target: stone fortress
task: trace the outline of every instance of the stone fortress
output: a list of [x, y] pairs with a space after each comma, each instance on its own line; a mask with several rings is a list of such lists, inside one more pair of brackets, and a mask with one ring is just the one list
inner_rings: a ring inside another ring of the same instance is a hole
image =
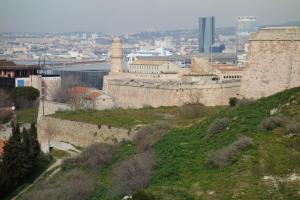
[[123, 69], [123, 54], [121, 42], [120, 38], [115, 38], [112, 43], [111, 72], [108, 76], [104, 77], [104, 85], [103, 89], [106, 94], [112, 96], [117, 107], [129, 108], [139, 108], [145, 106], [159, 107], [160, 106], [179, 106], [188, 103], [201, 103], [208, 106], [223, 105], [228, 104], [228, 99], [238, 95], [240, 86], [240, 82], [242, 75], [242, 69], [231, 65], [210, 65], [207, 60], [196, 58], [192, 58], [191, 68], [181, 68], [169, 61], [145, 60], [137, 60], [129, 62], [127, 71]]
[[[203, 58], [193, 58], [191, 64], [191, 68], [184, 68], [178, 67], [174, 62], [159, 60], [144, 60], [138, 59], [130, 62], [126, 70], [123, 67], [123, 54], [121, 41], [119, 38], [115, 38], [112, 45], [111, 68], [110, 74], [104, 78], [104, 87], [102, 93], [110, 98], [99, 98], [98, 104], [98, 108], [105, 109], [109, 109], [113, 107], [134, 108], [139, 108], [145, 106], [151, 106], [155, 107], [164, 106], [178, 106], [188, 103], [201, 103], [208, 106], [221, 105], [227, 105], [230, 97], [245, 98], [258, 98], [271, 95], [277, 92], [294, 87], [300, 86], [300, 28], [294, 27], [287, 28], [272, 28], [262, 29], [253, 35], [250, 39], [245, 66], [241, 67], [230, 64], [217, 63]], [[40, 103], [38, 122], [38, 137], [42, 144], [46, 144], [52, 140], [47, 133], [49, 127], [58, 131], [54, 139], [58, 141], [65, 141], [76, 145], [87, 146], [95, 142], [115, 143], [127, 139], [132, 139], [137, 131], [110, 127], [103, 125], [96, 125], [57, 119], [45, 116], [41, 113], [42, 109]], [[46, 115], [51, 114], [59, 110], [70, 110], [71, 108], [64, 104], [59, 105], [54, 102], [49, 102], [45, 108]]]
[[121, 41], [118, 37], [113, 40], [111, 58], [111, 73], [104, 78], [104, 83], [103, 92], [109, 95], [113, 98], [116, 107], [131, 108], [139, 108], [145, 106], [159, 107], [160, 106], [180, 106], [187, 103], [201, 103], [207, 106], [227, 105], [230, 97], [245, 98], [258, 98], [270, 95], [288, 88], [300, 86], [300, 28], [296, 27], [278, 27], [261, 29], [250, 37], [245, 66], [241, 67], [237, 65], [218, 63], [202, 58], [192, 58], [191, 68], [181, 68], [174, 63], [168, 61], [146, 60], [136, 60], [129, 62], [127, 70], [123, 70], [123, 54]]
[[241, 95], [246, 98], [252, 98], [256, 99], [261, 97], [265, 97], [286, 89], [300, 86], [300, 27], [291, 27], [287, 28], [281, 27], [283, 28], [269, 28], [261, 29], [260, 31], [253, 34], [249, 41], [249, 48], [247, 54], [247, 61], [245, 64], [245, 70], [241, 86]]

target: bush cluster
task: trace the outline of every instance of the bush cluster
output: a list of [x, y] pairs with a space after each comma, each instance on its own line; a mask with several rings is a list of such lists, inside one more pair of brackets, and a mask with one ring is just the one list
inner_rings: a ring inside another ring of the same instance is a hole
[[14, 115], [12, 111], [8, 110], [0, 109], [0, 124], [8, 123], [13, 117], [13, 115]]
[[248, 146], [253, 144], [253, 140], [251, 138], [247, 137], [244, 137], [240, 138], [236, 141], [230, 145], [221, 149], [211, 152], [208, 155], [207, 162], [209, 167], [214, 168], [222, 168], [231, 163], [232, 162], [232, 158], [240, 153], [240, 151], [247, 147]]
[[229, 120], [226, 118], [219, 118], [221, 119], [217, 119], [212, 123], [210, 124], [207, 130], [207, 137], [210, 138], [214, 136], [218, 133], [224, 130], [225, 129], [229, 126]]
[[38, 98], [40, 95], [40, 91], [32, 87], [16, 87], [11, 91], [10, 96], [12, 100], [17, 108], [26, 108], [31, 107]]
[[252, 104], [256, 102], [255, 101], [254, 99], [250, 99], [245, 98], [237, 100], [236, 105], [237, 106], [242, 107], [243, 106], [247, 106]]
[[260, 125], [263, 130], [270, 131], [278, 127], [280, 127], [284, 126], [285, 122], [285, 119], [283, 117], [277, 116], [272, 116], [267, 118], [260, 124], [262, 125]]
[[95, 189], [96, 185], [96, 178], [85, 173], [81, 170], [77, 169], [72, 169], [74, 170], [69, 171], [61, 176], [58, 175], [56, 179], [52, 179], [37, 186], [35, 190], [24, 195], [23, 198], [25, 200], [39, 200], [43, 199], [52, 200], [78, 200], [87, 199], [90, 195]]
[[246, 99], [248, 98], [239, 99], [235, 97], [230, 97], [229, 99], [229, 103], [230, 107], [232, 107], [239, 106], [237, 107], [245, 106], [255, 103], [255, 100], [253, 99]]
[[230, 107], [232, 107], [236, 106], [238, 99], [235, 97], [230, 97], [229, 99], [229, 103]]
[[292, 134], [300, 136], [300, 121], [299, 119], [297, 120], [292, 120], [287, 123], [287, 129], [290, 134]]
[[112, 186], [114, 193], [119, 194], [132, 194], [133, 192], [143, 188], [146, 187], [150, 180], [151, 176], [152, 170], [155, 164], [154, 154], [153, 151], [148, 151], [146, 152], [137, 154], [133, 156], [127, 160], [122, 162], [118, 167], [113, 170], [112, 182]]
[[139, 191], [133, 194], [132, 196], [132, 200], [155, 200], [154, 196], [150, 193], [146, 193], [146, 192], [142, 190], [140, 191]]
[[134, 143], [136, 144], [137, 148], [137, 152], [141, 153], [149, 150], [155, 143], [170, 127], [168, 123], [161, 121], [159, 122], [158, 122], [153, 125], [145, 126], [140, 129], [137, 133], [134, 139]]
[[200, 104], [188, 104], [186, 105], [185, 105], [181, 107], [180, 108], [180, 115], [182, 118], [189, 119], [193, 119], [198, 118], [202, 116], [203, 116], [204, 112], [203, 111], [204, 106]]
[[70, 169], [80, 167], [86, 167], [92, 169], [98, 169], [102, 167], [106, 166], [112, 163], [113, 157], [115, 151], [115, 147], [111, 145], [102, 143], [97, 143], [99, 144], [94, 144], [84, 149], [78, 156], [64, 159], [61, 165], [62, 169]]

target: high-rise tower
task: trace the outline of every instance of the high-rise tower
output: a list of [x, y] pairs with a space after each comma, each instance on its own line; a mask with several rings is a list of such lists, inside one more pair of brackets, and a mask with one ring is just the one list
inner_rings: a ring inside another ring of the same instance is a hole
[[122, 73], [123, 71], [123, 55], [122, 42], [120, 38], [119, 37], [115, 37], [112, 42], [111, 55], [111, 73], [113, 74], [118, 73]]
[[199, 43], [199, 52], [203, 52], [207, 53], [211, 52], [212, 45], [214, 44], [215, 40], [215, 17], [213, 16], [209, 17], [200, 17], [199, 20], [199, 39], [198, 37]]

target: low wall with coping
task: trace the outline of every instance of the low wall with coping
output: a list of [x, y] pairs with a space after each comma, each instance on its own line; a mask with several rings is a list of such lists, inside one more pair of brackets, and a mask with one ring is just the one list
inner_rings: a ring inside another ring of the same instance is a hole
[[[135, 135], [136, 131], [122, 128], [117, 128], [105, 125], [97, 125], [86, 123], [60, 119], [49, 117], [39, 117], [37, 128], [38, 128], [38, 138], [41, 143], [49, 142], [49, 139], [54, 140], [66, 142], [78, 146], [85, 147], [91, 144], [96, 143], [103, 143], [114, 144], [120, 142], [124, 140], [132, 140]], [[51, 137], [51, 133], [53, 133]]]

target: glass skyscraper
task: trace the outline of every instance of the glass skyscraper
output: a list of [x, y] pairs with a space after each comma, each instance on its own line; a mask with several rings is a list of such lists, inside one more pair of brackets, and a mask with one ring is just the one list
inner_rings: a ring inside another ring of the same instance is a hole
[[214, 44], [215, 40], [215, 17], [213, 16], [209, 17], [200, 17], [199, 20], [199, 38], [198, 36], [199, 44], [199, 52], [202, 52], [207, 53], [211, 52], [212, 45]]

